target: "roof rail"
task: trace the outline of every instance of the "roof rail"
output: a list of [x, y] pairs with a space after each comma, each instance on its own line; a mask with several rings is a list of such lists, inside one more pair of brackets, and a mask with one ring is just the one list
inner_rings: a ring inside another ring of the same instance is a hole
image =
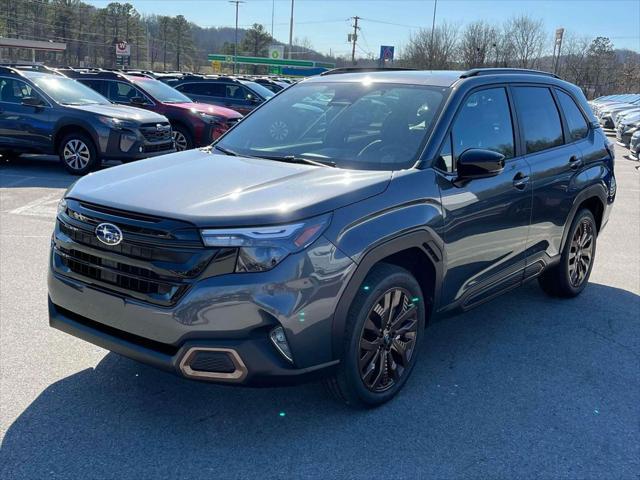
[[477, 76], [487, 75], [502, 74], [529, 74], [549, 76], [560, 79], [558, 75], [548, 72], [530, 69], [512, 68], [475, 68], [467, 71], [461, 74], [459, 78], [467, 78]]
[[61, 75], [59, 76], [64, 76], [55, 69], [46, 66], [42, 64], [36, 63], [0, 63], [0, 66], [10, 69], [15, 69], [11, 71], [15, 74], [15, 70], [31, 71], [47, 73]]
[[324, 76], [337, 74], [350, 73], [364, 73], [368, 72], [389, 71], [407, 71], [416, 70], [411, 68], [397, 67], [339, 67], [320, 73], [320, 76]]

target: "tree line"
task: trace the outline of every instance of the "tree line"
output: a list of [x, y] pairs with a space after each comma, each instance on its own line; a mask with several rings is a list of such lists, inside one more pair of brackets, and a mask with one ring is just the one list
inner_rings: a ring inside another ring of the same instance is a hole
[[[115, 43], [125, 41], [131, 45], [130, 67], [136, 68], [201, 71], [208, 66], [207, 53], [234, 54], [235, 28], [203, 28], [187, 21], [184, 16], [141, 15], [130, 3], [111, 2], [102, 9], [78, 0], [0, 0], [0, 36], [37, 40], [66, 42], [67, 48], [63, 53], [37, 52], [36, 60], [55, 66], [79, 66], [112, 68], [116, 66]], [[561, 53], [556, 62], [552, 57], [553, 39], [542, 21], [522, 14], [499, 24], [477, 21], [461, 26], [444, 21], [431, 28], [418, 30], [401, 50], [395, 65], [424, 69], [464, 69], [478, 67], [509, 67], [530, 68], [553, 71], [584, 89], [590, 96], [636, 90], [640, 84], [640, 53], [627, 50], [616, 50], [610, 40], [604, 37], [591, 38], [565, 32]], [[249, 29], [239, 29], [238, 54], [265, 56], [269, 45], [277, 42], [261, 24], [255, 24]], [[335, 62], [338, 66], [351, 64], [348, 59], [330, 57], [314, 51], [309, 41], [305, 38], [294, 47], [294, 57]], [[31, 51], [16, 49], [0, 49], [2, 60], [31, 60]], [[376, 61], [360, 59], [358, 65], [368, 65]]]
[[434, 28], [420, 30], [411, 37], [399, 61], [401, 65], [426, 69], [466, 69], [480, 67], [509, 67], [537, 69], [556, 73], [568, 81], [576, 84], [591, 96], [620, 92], [638, 91], [640, 87], [640, 53], [627, 50], [616, 50], [610, 39], [605, 37], [590, 38], [565, 31], [559, 55], [553, 56], [553, 36], [546, 30], [543, 22], [528, 15], [521, 15], [512, 18], [501, 24], [493, 24], [483, 21], [476, 21], [461, 27], [448, 22], [442, 22]]

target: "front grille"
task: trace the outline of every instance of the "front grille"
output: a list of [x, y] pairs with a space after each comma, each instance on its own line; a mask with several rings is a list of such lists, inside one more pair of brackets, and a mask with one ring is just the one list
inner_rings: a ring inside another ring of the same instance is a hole
[[164, 122], [163, 123], [151, 124], [143, 124], [140, 128], [141, 133], [148, 142], [156, 143], [163, 142], [167, 142], [172, 140], [172, 134], [171, 127], [168, 123]]
[[172, 141], [168, 143], [158, 144], [147, 144], [143, 146], [143, 148], [144, 152], [149, 153], [168, 151], [173, 150], [174, 146]]
[[[67, 199], [67, 210], [58, 217], [54, 239], [53, 265], [56, 272], [104, 289], [152, 303], [168, 306], [175, 304], [194, 282], [206, 272], [208, 276], [229, 273], [229, 249], [210, 249], [203, 246], [196, 228], [185, 222], [163, 219], [106, 208]], [[123, 239], [120, 244], [113, 246], [106, 245], [99, 241], [95, 234], [95, 227], [103, 222], [113, 223], [123, 231]]]

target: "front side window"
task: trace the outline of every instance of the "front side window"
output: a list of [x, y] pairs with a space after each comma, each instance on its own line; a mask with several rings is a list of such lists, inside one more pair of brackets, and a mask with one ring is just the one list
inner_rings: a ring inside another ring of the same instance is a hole
[[565, 116], [569, 131], [569, 136], [572, 141], [579, 140], [586, 137], [588, 133], [588, 125], [581, 111], [572, 98], [566, 93], [560, 90], [556, 90], [558, 99]]
[[513, 90], [518, 116], [524, 135], [526, 153], [530, 154], [558, 146], [563, 144], [563, 134], [560, 116], [550, 90], [545, 87], [515, 87]]
[[20, 104], [24, 98], [31, 97], [35, 97], [41, 99], [41, 96], [28, 84], [20, 80], [7, 78], [2, 78], [0, 81], [0, 101], [8, 103]]
[[241, 122], [220, 141], [219, 146], [243, 155], [279, 157], [291, 156], [332, 163], [341, 168], [388, 170], [409, 168], [415, 164], [426, 136], [449, 89], [443, 87], [357, 82], [309, 82], [293, 86], [272, 99]]
[[133, 98], [143, 98], [147, 104], [146, 99], [142, 93], [133, 86], [129, 84], [122, 82], [109, 82], [109, 97], [113, 102], [126, 104], [131, 102]]
[[493, 88], [472, 93], [465, 101], [463, 106], [454, 122], [452, 130], [453, 156], [455, 160], [465, 151], [469, 149], [482, 149], [491, 150], [502, 154], [507, 158], [514, 157], [515, 148], [512, 121], [507, 95], [504, 88]]

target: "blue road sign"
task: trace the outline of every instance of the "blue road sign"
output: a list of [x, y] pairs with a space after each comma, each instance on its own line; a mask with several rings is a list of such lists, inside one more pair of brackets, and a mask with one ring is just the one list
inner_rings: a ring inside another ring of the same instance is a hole
[[384, 46], [384, 45], [380, 47], [380, 55], [379, 59], [384, 62], [387, 61], [393, 61], [394, 57], [394, 46]]

